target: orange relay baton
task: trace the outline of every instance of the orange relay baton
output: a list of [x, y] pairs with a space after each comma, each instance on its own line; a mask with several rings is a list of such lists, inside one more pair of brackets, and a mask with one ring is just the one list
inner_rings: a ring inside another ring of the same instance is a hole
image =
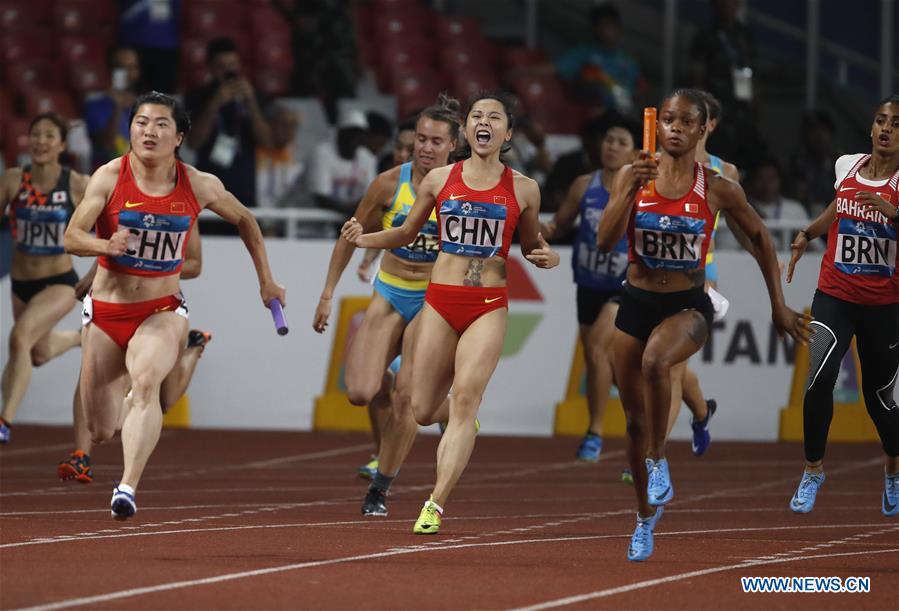
[[[643, 118], [643, 150], [648, 152], [651, 157], [656, 153], [656, 145], [657, 108], [653, 107], [645, 107]], [[654, 181], [648, 181], [641, 192], [645, 196], [651, 196], [655, 195], [655, 188]]]

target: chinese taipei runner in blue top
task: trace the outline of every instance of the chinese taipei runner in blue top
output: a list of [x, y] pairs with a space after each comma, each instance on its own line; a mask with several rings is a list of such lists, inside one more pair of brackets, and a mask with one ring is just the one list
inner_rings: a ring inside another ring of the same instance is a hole
[[[628, 560], [646, 561], [653, 552], [653, 531], [662, 514], [663, 506], [674, 497], [665, 454], [665, 442], [671, 398], [671, 368], [697, 352], [705, 343], [712, 320], [712, 306], [705, 289], [704, 265], [716, 213], [726, 209], [755, 246], [754, 252], [762, 272], [771, 303], [774, 328], [804, 343], [808, 338], [808, 319], [785, 306], [781, 289], [776, 256], [771, 238], [738, 184], [709, 173], [695, 159], [695, 149], [706, 123], [706, 104], [695, 90], [677, 90], [663, 100], [656, 129], [661, 152], [642, 151], [639, 159], [619, 172], [598, 232], [598, 248], [610, 252], [626, 232], [628, 236], [630, 266], [616, 322], [614, 345], [615, 377], [628, 422], [628, 451], [637, 497], [637, 525], [627, 551]], [[655, 181], [651, 192], [642, 188], [649, 181]]]
[[823, 462], [833, 410], [833, 392], [845, 354], [854, 336], [861, 368], [861, 382], [865, 406], [878, 432], [884, 453], [884, 488], [881, 505], [882, 514], [891, 517], [899, 515], [899, 412], [894, 395], [899, 375], [899, 251], [896, 244], [899, 225], [899, 95], [893, 95], [882, 102], [876, 112], [871, 129], [872, 150], [870, 154], [845, 155], [835, 163], [835, 199], [808, 228], [798, 233], [792, 245], [793, 254], [786, 279], [791, 281], [795, 265], [812, 239], [827, 234], [827, 249], [822, 259], [818, 285], [812, 304], [814, 334], [809, 347], [810, 367], [803, 407], [805, 469], [789, 507], [796, 513], [808, 513], [813, 509], [818, 491], [825, 479]]
[[610, 253], [597, 250], [596, 230], [609, 200], [609, 193], [618, 170], [633, 161], [640, 129], [636, 122], [611, 110], [603, 116], [600, 146], [602, 170], [580, 176], [572, 184], [557, 213], [543, 228], [544, 235], [550, 240], [564, 236], [578, 217], [579, 221], [572, 256], [573, 275], [576, 286], [577, 317], [579, 325], [579, 339], [583, 349], [586, 377], [586, 395], [589, 418], [588, 429], [577, 451], [578, 461], [593, 462], [599, 461], [602, 445], [602, 424], [613, 380], [611, 356], [615, 317], [627, 266], [627, 239], [623, 236]]

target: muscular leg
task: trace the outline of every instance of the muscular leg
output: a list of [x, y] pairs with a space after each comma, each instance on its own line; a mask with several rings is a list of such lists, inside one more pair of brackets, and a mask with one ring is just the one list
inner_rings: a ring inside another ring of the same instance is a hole
[[145, 319], [129, 343], [125, 358], [128, 371], [132, 381], [132, 406], [124, 421], [121, 434], [124, 460], [124, 470], [121, 483], [136, 489], [145, 466], [159, 438], [162, 425], [162, 412], [160, 402], [160, 390], [163, 380], [174, 366], [185, 344], [188, 329], [187, 320], [172, 312], [162, 312]]
[[384, 373], [390, 363], [399, 353], [402, 335], [406, 325], [405, 320], [382, 295], [376, 293], [365, 313], [363, 321], [354, 337], [347, 356], [345, 380], [348, 398], [352, 404], [362, 406], [369, 405], [382, 386]]
[[642, 368], [643, 353], [646, 344], [640, 340], [617, 329], [614, 336], [614, 363], [615, 377], [626, 416], [628, 440], [627, 451], [637, 499], [639, 516], [646, 517], [654, 515], [655, 511], [648, 503], [647, 485], [648, 477], [645, 462], [650, 435], [649, 424], [646, 413], [644, 382]]
[[87, 454], [91, 453], [93, 444], [88, 426], [86, 410], [85, 410], [81, 395], [80, 374], [79, 375], [79, 380], [76, 384], [73, 399], [73, 413], [75, 450], [80, 450]]
[[478, 318], [461, 336], [455, 349], [455, 373], [452, 385], [453, 389], [450, 401], [449, 422], [438, 446], [437, 459], [437, 478], [432, 497], [434, 502], [443, 506], [468, 463], [475, 441], [475, 421], [483, 394], [501, 356], [505, 336], [507, 309], [496, 309]]
[[9, 337], [9, 358], [0, 381], [0, 388], [2, 392], [3, 408], [0, 417], [7, 422], [12, 421], [30, 383], [33, 366], [32, 352], [39, 340], [50, 333], [55, 325], [71, 310], [75, 303], [74, 288], [64, 285], [54, 285], [46, 288], [36, 295], [26, 304], [16, 296], [12, 297], [13, 304], [14, 324]]
[[80, 390], [80, 400], [92, 443], [100, 443], [113, 437], [118, 428], [126, 386], [125, 356], [120, 347], [96, 325], [91, 324], [84, 328], [82, 336], [82, 366], [78, 386]]
[[673, 366], [670, 373], [671, 396], [670, 407], [666, 432], [666, 439], [670, 434], [680, 413], [684, 390], [683, 386], [685, 373], [687, 366], [687, 362], [681, 362]]
[[420, 319], [413, 348], [413, 358], [412, 377], [415, 381], [411, 389], [411, 404], [414, 416], [418, 424], [425, 426], [441, 421], [440, 407], [444, 402], [453, 382], [454, 364], [458, 337], [452, 327], [426, 302], [420, 314]]
[[804, 446], [806, 462], [806, 471], [822, 472], [827, 438], [833, 413], [833, 392], [839, 373], [842, 360], [850, 345], [855, 329], [850, 310], [850, 305], [819, 292], [813, 298], [812, 315], [815, 319], [810, 325], [814, 331], [809, 343], [809, 373], [805, 396], [803, 402]]
[[160, 390], [160, 401], [163, 413], [167, 412], [181, 397], [186, 391], [194, 374], [196, 367], [206, 345], [188, 347], [184, 349], [175, 365], [163, 381]]
[[78, 331], [59, 331], [53, 330], [46, 334], [37, 342], [32, 350], [32, 362], [34, 366], [40, 366], [62, 354], [72, 348], [79, 346], [81, 342], [81, 333]]
[[612, 382], [612, 340], [614, 336], [614, 320], [619, 306], [614, 303], [606, 303], [592, 326], [580, 325], [580, 338], [583, 346], [586, 368], [587, 402], [590, 419], [589, 431], [601, 437], [603, 420]]
[[684, 362], [702, 347], [707, 337], [708, 326], [704, 318], [696, 310], [687, 310], [666, 318], [654, 329], [647, 342], [642, 356], [642, 370], [645, 383], [648, 416], [651, 422], [652, 437], [648, 455], [656, 460], [664, 458], [668, 421], [671, 403], [671, 369], [679, 363]]
[[700, 421], [705, 420], [708, 412], [708, 407], [697, 375], [688, 365], [684, 371], [682, 382], [682, 399], [692, 413], [694, 421]]
[[856, 336], [858, 354], [862, 372], [862, 387], [867, 410], [878, 431], [885, 456], [885, 472], [890, 475], [899, 473], [899, 410], [894, 395], [899, 376], [899, 304], [883, 306], [872, 306], [871, 315], [860, 320]]
[[382, 440], [379, 452], [379, 470], [384, 476], [395, 477], [412, 447], [418, 428], [411, 406], [411, 379], [415, 360], [414, 349], [415, 336], [419, 323], [420, 317], [416, 317], [407, 328], [403, 338], [403, 359], [396, 381], [395, 389], [392, 395], [392, 410], [387, 410], [390, 415], [382, 432]]

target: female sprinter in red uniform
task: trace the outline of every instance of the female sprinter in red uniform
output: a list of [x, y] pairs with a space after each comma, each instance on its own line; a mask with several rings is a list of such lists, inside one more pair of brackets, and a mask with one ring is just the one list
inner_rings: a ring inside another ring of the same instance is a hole
[[[91, 483], [93, 477], [90, 457], [93, 444], [81, 399], [80, 376], [73, 396], [73, 426], [75, 449], [68, 458], [57, 465], [57, 476], [64, 481], [76, 481], [86, 484]], [[160, 404], [164, 414], [179, 400], [186, 390], [192, 378], [199, 359], [211, 338], [211, 334], [197, 329], [192, 329], [188, 335], [186, 347], [175, 365], [161, 384], [160, 393]], [[181, 280], [196, 278], [200, 275], [202, 267], [201, 237], [196, 223], [185, 246], [184, 259], [180, 275]], [[91, 270], [79, 283], [76, 293], [77, 298], [83, 300], [90, 288], [96, 273], [96, 262]], [[117, 418], [119, 431], [125, 415], [131, 408], [132, 393], [123, 398], [121, 414]], [[127, 385], [130, 391], [130, 381]]]
[[[187, 343], [187, 311], [178, 285], [186, 241], [199, 212], [207, 207], [237, 227], [255, 265], [264, 304], [276, 299], [284, 304], [284, 289], [273, 281], [261, 232], [252, 214], [228, 192], [217, 178], [178, 161], [176, 152], [190, 128], [186, 112], [177, 100], [155, 91], [140, 96], [133, 107], [131, 125], [131, 152], [100, 167], [91, 178], [84, 198], [65, 233], [66, 251], [81, 256], [98, 256], [99, 266], [90, 296], [85, 297], [81, 391], [93, 442], [108, 440], [115, 433], [125, 388], [125, 373], [132, 382], [132, 406], [122, 425], [124, 469], [120, 484], [114, 489], [111, 504], [113, 516], [122, 519], [133, 516], [137, 509], [134, 494], [145, 466], [157, 442], [161, 429], [160, 386]], [[97, 238], [89, 233], [96, 223]]]
[[[671, 400], [671, 368], [697, 352], [706, 340], [712, 320], [712, 305], [704, 289], [704, 264], [716, 212], [726, 209], [756, 246], [755, 251], [769, 293], [774, 324], [780, 333], [785, 331], [798, 340], [807, 341], [807, 320], [784, 305], [775, 252], [769, 235], [737, 184], [713, 175], [695, 160], [695, 148], [706, 124], [706, 105], [694, 90], [677, 90], [663, 100], [657, 128], [661, 153], [642, 152], [641, 159], [621, 169], [615, 181], [611, 200], [601, 221], [597, 237], [599, 249], [611, 250], [627, 229], [630, 261], [625, 288], [617, 317], [614, 344], [615, 374], [628, 422], [628, 450], [638, 503], [637, 526], [627, 553], [628, 560], [646, 560], [653, 551], [653, 529], [673, 494], [664, 447]], [[640, 189], [647, 180], [656, 180], [654, 193], [646, 196]]]
[[8, 205], [15, 246], [13, 253], [11, 272], [13, 315], [14, 320], [9, 339], [9, 358], [2, 375], [2, 415], [0, 419], [0, 443], [7, 443], [11, 437], [10, 425], [29, 385], [33, 366], [41, 365], [80, 343], [80, 334], [76, 331], [53, 331], [54, 326], [75, 306], [75, 285], [79, 282], [70, 257], [63, 249], [63, 235], [66, 225], [85, 192], [87, 177], [60, 164], [59, 158], [66, 148], [67, 125], [63, 119], [54, 113], [44, 113], [35, 117], [30, 124], [28, 135], [31, 163], [22, 168], [11, 168], [0, 179], [0, 218]]
[[[522, 253], [534, 264], [547, 269], [558, 265], [559, 257], [540, 236], [538, 218], [540, 195], [537, 183], [505, 166], [500, 159], [501, 149], [512, 137], [513, 115], [505, 93], [480, 94], [471, 105], [466, 118], [465, 135], [472, 149], [471, 159], [431, 171], [420, 184], [414, 206], [402, 226], [363, 236], [363, 226], [353, 218], [341, 230], [345, 238], [359, 247], [389, 249], [410, 243], [436, 206], [441, 248], [431, 276], [414, 344], [412, 407], [417, 421], [423, 425], [449, 420], [437, 452], [437, 482], [414, 527], [415, 534], [438, 533], [444, 504], [468, 462], [476, 438], [475, 420], [482, 396], [499, 360], [505, 335], [508, 303], [505, 262], [516, 226], [520, 229]], [[447, 408], [440, 409], [452, 385], [452, 393]]]
[[787, 281], [791, 281], [795, 263], [803, 254], [810, 240], [827, 233], [827, 249], [822, 260], [818, 285], [812, 304], [814, 334], [809, 348], [810, 366], [804, 405], [804, 443], [806, 466], [799, 485], [790, 503], [792, 511], [806, 514], [813, 509], [818, 490], [825, 480], [823, 461], [833, 410], [833, 391], [844, 355], [855, 335], [862, 376], [862, 389], [866, 408], [878, 431], [885, 456], [882, 513], [887, 516], [899, 516], [899, 411], [894, 396], [899, 370], [899, 255], [896, 248], [899, 224], [899, 94], [883, 100], [876, 113], [871, 131], [872, 153], [841, 156], [836, 163], [836, 198], [807, 229], [799, 232], [792, 245], [793, 254], [788, 268]]

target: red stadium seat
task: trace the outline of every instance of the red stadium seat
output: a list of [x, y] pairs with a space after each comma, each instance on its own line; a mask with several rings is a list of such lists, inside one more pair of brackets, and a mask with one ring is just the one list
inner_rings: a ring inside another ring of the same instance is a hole
[[399, 117], [414, 117], [422, 110], [435, 103], [436, 99], [436, 94], [432, 95], [423, 93], [419, 94], [404, 96], [397, 99], [397, 113]]
[[243, 5], [235, 2], [218, 2], [211, 0], [192, 0], [184, 3], [185, 31], [188, 36], [200, 35], [210, 39], [220, 35], [226, 35], [225, 32], [245, 28]]
[[478, 22], [473, 17], [453, 16], [438, 16], [435, 20], [434, 25], [435, 33], [438, 39], [443, 43], [458, 41], [462, 42], [471, 41], [483, 38]]
[[446, 87], [445, 79], [431, 70], [425, 70], [405, 69], [391, 76], [390, 91], [400, 99], [407, 97], [428, 97], [433, 101], [439, 92]]
[[450, 72], [460, 72], [472, 70], [481, 72], [494, 70], [493, 57], [485, 43], [482, 47], [477, 43], [470, 45], [463, 45], [456, 42], [443, 47], [441, 51], [441, 64], [444, 69]]
[[206, 61], [205, 57], [207, 41], [199, 38], [189, 38], [182, 41], [180, 48], [181, 69], [193, 69], [197, 67], [205, 67]]
[[267, 7], [258, 7], [251, 8], [248, 12], [250, 23], [250, 29], [253, 34], [260, 37], [268, 37], [273, 36], [290, 40], [291, 32], [291, 27], [287, 20], [278, 12], [269, 6]]
[[503, 47], [500, 52], [500, 62], [503, 70], [508, 70], [532, 66], [547, 62], [549, 60], [544, 53], [538, 49], [530, 49], [523, 47]]
[[454, 96], [464, 103], [475, 95], [482, 91], [488, 91], [497, 89], [500, 85], [495, 74], [486, 72], [478, 73], [467, 73], [453, 73], [450, 90]]
[[293, 58], [292, 47], [289, 38], [283, 39], [276, 36], [269, 36], [265, 37], [259, 37], [254, 40], [253, 56], [255, 60], [255, 65], [261, 69], [273, 68], [277, 69], [290, 71], [293, 67]]
[[109, 72], [104, 62], [82, 62], [68, 68], [69, 83], [72, 89], [82, 97], [89, 92], [109, 90], [110, 85], [109, 76]]
[[538, 122], [542, 124], [547, 131], [553, 133], [575, 133], [578, 129], [583, 114], [580, 107], [570, 102], [566, 97], [564, 84], [555, 76], [543, 77], [520, 77], [514, 83], [514, 87], [524, 104], [528, 115]]
[[53, 52], [51, 42], [53, 38], [50, 30], [43, 28], [34, 28], [19, 32], [0, 35], [0, 62], [7, 73], [11, 67], [19, 62], [38, 59], [49, 59]]
[[7, 73], [7, 83], [10, 91], [20, 94], [24, 94], [32, 89], [58, 87], [63, 80], [63, 74], [58, 64], [45, 60], [39, 60], [21, 61], [9, 67]]
[[4, 135], [4, 157], [7, 167], [18, 166], [21, 162], [21, 158], [28, 155], [28, 129], [30, 120], [25, 118], [14, 116], [8, 116], [4, 118], [2, 131]]
[[106, 46], [103, 41], [95, 37], [79, 35], [68, 35], [59, 39], [57, 57], [63, 60], [66, 65], [71, 66], [82, 63], [102, 64], [106, 64]]
[[52, 22], [57, 31], [64, 32], [94, 34], [98, 31], [108, 30], [114, 26], [116, 19], [116, 11], [113, 3], [102, 0], [57, 0], [52, 11]]
[[76, 106], [68, 92], [64, 90], [46, 89], [34, 89], [24, 93], [23, 97], [26, 116], [31, 117], [44, 112], [52, 111], [57, 113], [67, 119], [72, 119], [81, 115], [77, 111]]
[[383, 43], [398, 39], [421, 39], [429, 36], [431, 29], [431, 16], [428, 12], [410, 13], [398, 13], [377, 14], [373, 24], [372, 34]]
[[0, 31], [7, 32], [13, 32], [34, 27], [38, 22], [39, 16], [32, 4], [24, 1], [13, 1], [5, 0], [0, 3]]
[[382, 91], [390, 91], [391, 81], [394, 75], [404, 71], [414, 70], [419, 71], [432, 70], [432, 50], [429, 44], [414, 42], [411, 45], [408, 41], [398, 42], [379, 48], [379, 60], [376, 72], [378, 84]]
[[253, 72], [252, 78], [257, 91], [264, 96], [280, 96], [285, 95], [289, 92], [291, 83], [291, 70], [272, 68], [262, 68]]

